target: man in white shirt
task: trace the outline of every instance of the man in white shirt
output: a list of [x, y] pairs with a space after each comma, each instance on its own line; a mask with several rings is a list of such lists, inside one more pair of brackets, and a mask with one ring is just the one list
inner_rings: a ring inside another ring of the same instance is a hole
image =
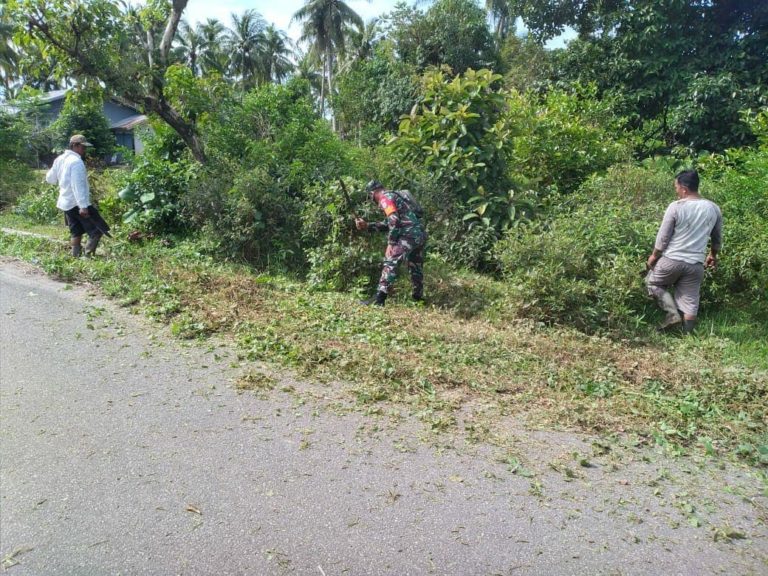
[[87, 256], [94, 255], [102, 235], [109, 234], [109, 228], [101, 217], [95, 207], [91, 205], [89, 188], [84, 161], [87, 148], [92, 146], [82, 134], [70, 137], [69, 149], [56, 158], [46, 177], [48, 184], [59, 184], [59, 194], [56, 206], [64, 212], [66, 222], [70, 229], [72, 252], [72, 256], [79, 257], [82, 252], [82, 235], [87, 232], [89, 239], [84, 251]]
[[[648, 274], [646, 280], [649, 294], [657, 299], [660, 306], [667, 314], [659, 329], [664, 330], [682, 324], [684, 332], [689, 333], [695, 328], [700, 296], [700, 289], [705, 267], [714, 268], [722, 243], [722, 215], [719, 207], [714, 203], [701, 197], [698, 192], [699, 177], [695, 169], [679, 172], [674, 182], [678, 200], [668, 206], [656, 238], [654, 249], [647, 261]], [[674, 297], [668, 292], [667, 288], [674, 288]], [[709, 256], [705, 252], [711, 238]]]

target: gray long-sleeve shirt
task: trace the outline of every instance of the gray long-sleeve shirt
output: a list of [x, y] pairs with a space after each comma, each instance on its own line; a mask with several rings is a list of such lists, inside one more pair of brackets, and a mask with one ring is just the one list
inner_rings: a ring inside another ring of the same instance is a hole
[[668, 258], [692, 264], [705, 262], [707, 245], [711, 237], [713, 251], [719, 251], [722, 244], [722, 216], [720, 208], [714, 203], [702, 198], [686, 198], [671, 203], [667, 208], [656, 238], [655, 249], [661, 252]]

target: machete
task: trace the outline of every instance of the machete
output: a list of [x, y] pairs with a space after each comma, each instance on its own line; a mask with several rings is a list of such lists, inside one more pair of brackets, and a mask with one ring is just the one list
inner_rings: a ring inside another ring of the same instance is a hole
[[348, 209], [356, 220], [360, 218], [353, 206], [354, 206], [348, 192], [344, 182], [341, 178], [337, 178], [339, 183]]

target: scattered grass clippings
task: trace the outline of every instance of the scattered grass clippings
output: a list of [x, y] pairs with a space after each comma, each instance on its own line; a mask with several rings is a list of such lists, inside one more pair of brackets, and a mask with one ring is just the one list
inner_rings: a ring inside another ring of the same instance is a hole
[[[398, 403], [417, 415], [435, 433], [466, 428], [474, 441], [489, 439], [501, 443], [520, 425], [590, 432], [606, 439], [592, 445], [592, 457], [608, 454], [616, 437], [635, 438], [638, 443], [652, 442], [675, 451], [704, 449], [707, 455], [729, 454], [758, 466], [768, 464], [768, 342], [758, 332], [740, 357], [738, 346], [717, 334], [714, 319], [694, 338], [662, 337], [649, 330], [631, 339], [591, 335], [567, 328], [550, 327], [518, 319], [513, 298], [507, 298], [503, 282], [455, 273], [463, 288], [457, 291], [451, 282], [428, 283], [433, 276], [427, 269], [427, 287], [433, 306], [413, 306], [403, 294], [394, 294], [385, 308], [360, 307], [354, 294], [313, 292], [306, 284], [286, 277], [258, 274], [245, 267], [215, 261], [190, 240], [169, 247], [156, 240], [137, 246], [116, 239], [105, 244], [104, 257], [92, 259], [72, 259], [63, 245], [40, 238], [0, 233], [0, 253], [35, 262], [51, 275], [68, 282], [85, 281], [99, 285], [105, 293], [172, 327], [179, 337], [205, 337], [215, 333], [235, 339], [242, 359], [288, 367], [308, 378], [346, 389], [365, 412], [383, 401]], [[235, 383], [238, 390], [270, 391], [277, 382], [260, 372], [250, 372]], [[586, 454], [567, 466], [575, 474], [590, 464]], [[469, 422], [457, 416], [467, 406], [480, 407]], [[461, 298], [485, 298], [481, 305], [467, 306]]]
[[260, 371], [250, 370], [239, 378], [235, 383], [235, 388], [238, 392], [251, 391], [269, 391], [274, 389], [277, 383], [277, 379]]

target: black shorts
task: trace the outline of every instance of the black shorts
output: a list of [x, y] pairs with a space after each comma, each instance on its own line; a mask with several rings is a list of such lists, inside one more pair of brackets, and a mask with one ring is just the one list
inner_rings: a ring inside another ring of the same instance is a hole
[[88, 207], [89, 217], [84, 217], [80, 216], [80, 207], [76, 207], [64, 212], [66, 225], [69, 227], [71, 237], [78, 237], [86, 233], [91, 237], [100, 236], [108, 233], [109, 228], [95, 207], [91, 205]]

